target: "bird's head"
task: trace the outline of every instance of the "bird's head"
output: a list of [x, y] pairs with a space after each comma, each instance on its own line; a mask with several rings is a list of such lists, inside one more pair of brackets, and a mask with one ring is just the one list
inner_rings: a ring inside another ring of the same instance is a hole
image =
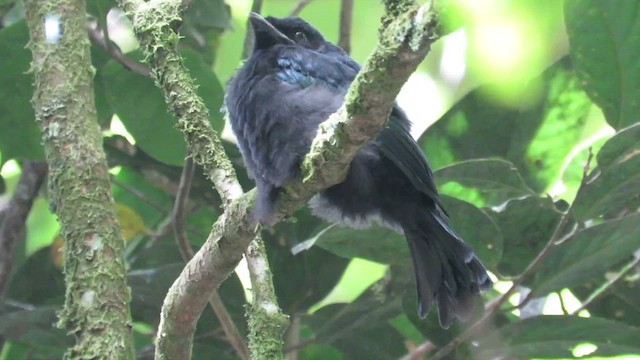
[[255, 37], [254, 50], [263, 49], [267, 49], [280, 44], [289, 45], [298, 45], [313, 50], [319, 50], [325, 46], [326, 41], [320, 32], [307, 22], [297, 17], [277, 18], [268, 16], [266, 18], [256, 13], [251, 13], [249, 17]]

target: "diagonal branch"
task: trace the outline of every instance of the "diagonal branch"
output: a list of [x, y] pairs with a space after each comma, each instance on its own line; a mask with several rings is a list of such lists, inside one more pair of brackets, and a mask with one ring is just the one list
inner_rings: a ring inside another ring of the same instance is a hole
[[13, 263], [13, 250], [20, 236], [24, 234], [27, 216], [29, 215], [33, 202], [47, 174], [47, 167], [46, 163], [29, 161], [25, 161], [22, 167], [22, 172], [15, 191], [7, 207], [7, 210], [0, 225], [0, 298], [1, 298], [8, 283]]
[[[133, 20], [134, 30], [153, 70], [156, 81], [163, 90], [171, 112], [178, 117], [178, 127], [184, 133], [195, 161], [203, 166], [221, 194], [226, 211], [216, 222], [206, 242], [187, 265], [165, 298], [157, 342], [156, 359], [190, 359], [193, 332], [201, 312], [210, 296], [235, 268], [247, 247], [259, 229], [249, 215], [254, 196], [253, 191], [242, 195], [235, 174], [215, 132], [210, 128], [206, 109], [195, 93], [193, 80], [188, 76], [175, 49], [178, 37], [175, 30], [180, 24], [179, 14], [184, 10], [179, 0], [156, 0], [152, 7], [135, 0], [120, 0], [121, 6]], [[411, 1], [403, 1], [401, 5], [393, 6], [394, 16], [385, 17], [379, 43], [351, 87], [344, 105], [322, 125], [309, 153], [303, 163], [303, 178], [289, 184], [277, 207], [274, 219], [279, 220], [305, 204], [308, 199], [318, 192], [341, 181], [344, 177], [351, 161], [361, 146], [374, 137], [386, 122], [400, 88], [425, 57], [431, 45], [437, 38], [436, 12], [429, 3], [420, 7]]]

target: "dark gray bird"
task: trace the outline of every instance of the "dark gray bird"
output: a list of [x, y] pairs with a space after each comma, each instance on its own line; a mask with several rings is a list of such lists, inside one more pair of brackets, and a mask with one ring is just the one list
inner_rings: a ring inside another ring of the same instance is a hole
[[[320, 32], [300, 18], [264, 18], [252, 12], [250, 19], [255, 37], [253, 52], [229, 84], [225, 101], [229, 118], [250, 177], [256, 181], [258, 197], [254, 214], [262, 223], [269, 223], [281, 188], [300, 174], [301, 161], [308, 152], [319, 125], [340, 107], [350, 84], [360, 69], [359, 65], [340, 48], [326, 41]], [[354, 158], [345, 180], [314, 197], [309, 203], [314, 214], [332, 222], [362, 229], [373, 221], [405, 234], [412, 258], [417, 286], [419, 316], [425, 317], [432, 305], [437, 302], [441, 327], [449, 328], [454, 316], [466, 321], [472, 312], [475, 298], [480, 291], [490, 288], [492, 284], [482, 264], [470, 247], [450, 227], [425, 156], [410, 134], [410, 123], [405, 114], [398, 106], [394, 106], [388, 123], [376, 139], [365, 145]]]

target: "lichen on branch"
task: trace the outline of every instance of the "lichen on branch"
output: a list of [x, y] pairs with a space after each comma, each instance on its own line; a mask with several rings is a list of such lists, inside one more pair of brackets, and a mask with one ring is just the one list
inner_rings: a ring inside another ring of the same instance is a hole
[[[66, 289], [64, 310], [59, 314], [59, 326], [68, 330], [76, 339], [76, 343], [64, 356], [68, 359], [134, 359], [131, 316], [129, 308], [130, 292], [126, 284], [126, 271], [123, 257], [124, 241], [116, 218], [106, 159], [102, 146], [102, 137], [96, 117], [93, 82], [94, 71], [90, 62], [89, 41], [86, 28], [86, 10], [84, 0], [25, 0], [25, 9], [30, 35], [29, 46], [33, 54], [32, 68], [35, 78], [35, 93], [33, 98], [36, 120], [40, 125], [49, 171], [50, 203], [58, 217], [61, 227], [61, 234], [65, 240], [65, 277]], [[45, 26], [45, 22], [58, 23], [56, 27]]]

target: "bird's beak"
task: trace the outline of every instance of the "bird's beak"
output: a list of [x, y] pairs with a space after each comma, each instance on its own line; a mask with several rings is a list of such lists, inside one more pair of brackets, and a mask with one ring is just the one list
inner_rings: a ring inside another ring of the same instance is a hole
[[249, 19], [251, 23], [255, 37], [255, 48], [266, 48], [278, 44], [294, 44], [295, 42], [277, 29], [263, 17], [255, 12], [251, 12], [249, 15]]

